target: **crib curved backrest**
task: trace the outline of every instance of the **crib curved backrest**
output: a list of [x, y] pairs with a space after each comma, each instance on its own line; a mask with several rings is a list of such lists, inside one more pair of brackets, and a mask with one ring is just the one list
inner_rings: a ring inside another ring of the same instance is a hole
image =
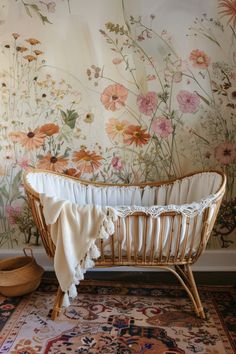
[[[100, 265], [160, 265], [194, 263], [198, 258], [205, 248], [215, 221], [225, 189], [226, 181], [224, 174], [214, 171], [194, 173], [171, 181], [143, 183], [135, 185], [115, 185], [98, 182], [83, 181], [76, 178], [53, 172], [38, 170], [28, 170], [24, 175], [24, 184], [36, 225], [41, 235], [46, 252], [49, 256], [54, 257], [55, 247], [51, 239], [50, 228], [46, 225], [40, 200], [41, 193], [60, 199], [67, 199], [79, 205], [92, 204], [107, 206], [122, 206], [118, 220], [115, 226], [115, 233], [107, 241], [99, 240], [99, 247], [102, 255], [96, 263]], [[133, 207], [129, 213], [129, 206]]]

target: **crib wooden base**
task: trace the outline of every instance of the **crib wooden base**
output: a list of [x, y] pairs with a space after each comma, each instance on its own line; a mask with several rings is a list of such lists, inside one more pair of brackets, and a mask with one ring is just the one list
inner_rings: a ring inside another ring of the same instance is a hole
[[[206, 318], [205, 314], [199, 295], [191, 267], [188, 263], [183, 265], [174, 265], [175, 270], [169, 266], [156, 266], [159, 268], [165, 269], [172, 272], [176, 277], [184, 288], [189, 296], [194, 308], [194, 310], [197, 316], [203, 319]], [[62, 306], [62, 302], [64, 294], [59, 285], [57, 292], [53, 308], [51, 315], [51, 319], [54, 320], [58, 317], [61, 311]]]

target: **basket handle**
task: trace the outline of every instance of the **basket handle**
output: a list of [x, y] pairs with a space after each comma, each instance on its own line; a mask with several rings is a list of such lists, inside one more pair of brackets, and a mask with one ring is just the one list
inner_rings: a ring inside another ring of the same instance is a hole
[[[34, 258], [33, 253], [33, 252], [32, 248], [28, 247], [24, 247], [26, 248], [23, 248], [23, 253], [24, 251], [25, 256]], [[30, 255], [27, 254], [27, 251], [31, 252], [30, 253]]]

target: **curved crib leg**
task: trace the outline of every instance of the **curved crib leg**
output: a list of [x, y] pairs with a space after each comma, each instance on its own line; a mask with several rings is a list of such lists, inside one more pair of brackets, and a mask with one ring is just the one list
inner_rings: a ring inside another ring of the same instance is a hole
[[192, 271], [191, 267], [188, 263], [184, 265], [175, 265], [175, 268], [176, 272], [181, 278], [185, 283], [185, 285], [190, 293], [192, 293], [190, 297], [194, 305], [195, 311], [197, 315], [198, 316], [203, 319], [207, 318], [206, 317], [205, 314], [199, 295], [195, 281]]
[[60, 287], [59, 285], [56, 296], [54, 303], [53, 309], [51, 315], [51, 319], [54, 320], [55, 320], [60, 313], [61, 309], [62, 302], [63, 300], [63, 296], [64, 294]]
[[188, 264], [185, 265], [185, 270], [188, 280], [189, 284], [191, 288], [191, 291], [195, 299], [196, 303], [198, 307], [198, 314], [201, 318], [205, 319], [206, 318], [205, 314], [197, 288], [194, 277], [192, 271], [191, 266]]

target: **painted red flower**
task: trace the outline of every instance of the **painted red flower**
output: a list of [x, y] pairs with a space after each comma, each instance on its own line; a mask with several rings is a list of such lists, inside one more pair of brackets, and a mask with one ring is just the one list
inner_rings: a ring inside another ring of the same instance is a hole
[[142, 127], [137, 125], [129, 125], [124, 132], [125, 134], [124, 143], [130, 145], [134, 143], [137, 146], [141, 146], [147, 144], [150, 138], [150, 134], [149, 133], [148, 134], [146, 129], [142, 129]]

